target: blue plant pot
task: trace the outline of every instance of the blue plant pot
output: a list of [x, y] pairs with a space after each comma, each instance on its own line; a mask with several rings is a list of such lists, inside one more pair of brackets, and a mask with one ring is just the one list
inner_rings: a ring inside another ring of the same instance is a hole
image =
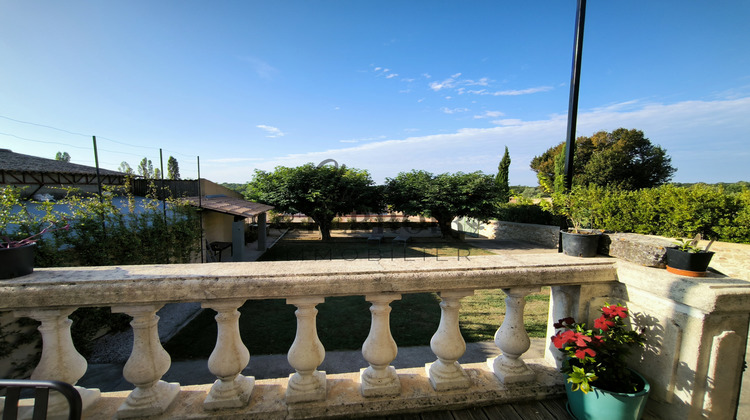
[[641, 391], [633, 393], [620, 393], [608, 391], [592, 386], [592, 391], [585, 394], [580, 391], [572, 391], [570, 383], [566, 382], [566, 391], [568, 399], [568, 409], [571, 416], [578, 420], [640, 420], [644, 412], [650, 389], [649, 383], [638, 372], [630, 371], [644, 383]]
[[35, 252], [36, 243], [14, 248], [0, 248], [0, 279], [8, 279], [27, 275], [33, 273]]

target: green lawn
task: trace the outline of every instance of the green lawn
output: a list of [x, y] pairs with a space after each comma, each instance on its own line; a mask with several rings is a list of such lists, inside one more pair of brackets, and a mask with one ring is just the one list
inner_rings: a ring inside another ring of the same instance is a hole
[[[286, 304], [284, 299], [248, 301], [240, 309], [240, 333], [251, 354], [282, 354], [287, 352], [294, 339], [296, 327], [295, 306]], [[365, 301], [364, 296], [327, 297], [325, 303], [317, 305], [318, 312], [317, 321], [318, 334], [326, 350], [359, 350], [368, 335], [371, 320], [370, 303]], [[399, 347], [427, 345], [438, 326], [440, 318], [439, 298], [436, 293], [403, 294], [401, 299], [391, 303], [391, 332]], [[460, 327], [466, 342], [492, 340], [503, 319], [505, 310], [505, 294], [498, 290], [477, 290], [475, 295], [463, 298], [460, 316]], [[217, 331], [214, 310], [205, 310], [201, 314], [164, 346], [174, 360], [207, 358], [214, 349]], [[315, 241], [282, 241], [265, 255], [266, 259], [287, 260], [284, 256], [297, 255], [301, 252], [313, 255], [331, 254], [340, 258], [351, 258], [355, 251], [367, 255], [367, 250], [380, 250], [381, 254], [391, 248], [390, 244], [370, 245], [356, 241], [336, 238], [330, 245]], [[436, 258], [435, 251], [442, 258], [471, 255], [487, 255], [487, 251], [472, 247], [462, 242], [441, 242], [432, 238], [430, 242], [416, 242], [407, 247], [407, 258]], [[525, 326], [531, 337], [544, 337], [550, 289], [546, 288], [542, 292], [526, 296]]]

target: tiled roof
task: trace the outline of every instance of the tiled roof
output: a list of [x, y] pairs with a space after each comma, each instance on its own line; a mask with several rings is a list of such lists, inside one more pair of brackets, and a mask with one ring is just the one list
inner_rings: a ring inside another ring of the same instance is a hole
[[263, 204], [251, 202], [237, 198], [222, 196], [205, 196], [200, 198], [200, 206], [198, 197], [190, 197], [186, 199], [194, 206], [222, 213], [244, 217], [253, 217], [273, 209], [274, 207]]
[[[88, 166], [34, 156], [27, 155], [13, 152], [7, 149], [0, 149], [0, 171], [13, 172], [61, 173], [74, 174], [96, 174], [96, 168]], [[100, 175], [117, 176], [125, 176], [125, 173], [99, 168]]]

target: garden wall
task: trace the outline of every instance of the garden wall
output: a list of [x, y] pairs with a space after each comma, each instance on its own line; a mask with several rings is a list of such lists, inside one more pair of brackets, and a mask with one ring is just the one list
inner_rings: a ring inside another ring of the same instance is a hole
[[[553, 248], [558, 247], [559, 236], [560, 228], [556, 226], [520, 223], [493, 220], [487, 223], [480, 223], [477, 231], [478, 235], [484, 237], [492, 239], [497, 239], [518, 240], [538, 244], [546, 247]], [[456, 222], [460, 223], [460, 219]]]

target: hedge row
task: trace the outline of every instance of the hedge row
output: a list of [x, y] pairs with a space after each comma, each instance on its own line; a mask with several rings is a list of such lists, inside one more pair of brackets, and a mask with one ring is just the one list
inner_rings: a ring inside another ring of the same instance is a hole
[[[588, 227], [618, 232], [630, 232], [671, 237], [692, 237], [699, 233], [705, 238], [728, 242], [750, 243], [750, 189], [745, 189], [740, 192], [728, 193], [721, 187], [698, 184], [686, 187], [669, 184], [656, 188], [630, 191], [594, 186], [586, 188], [575, 188], [572, 193], [577, 196], [574, 201], [587, 210]], [[552, 214], [534, 205], [517, 205], [510, 204], [501, 206], [498, 212], [498, 220], [555, 225]]]

